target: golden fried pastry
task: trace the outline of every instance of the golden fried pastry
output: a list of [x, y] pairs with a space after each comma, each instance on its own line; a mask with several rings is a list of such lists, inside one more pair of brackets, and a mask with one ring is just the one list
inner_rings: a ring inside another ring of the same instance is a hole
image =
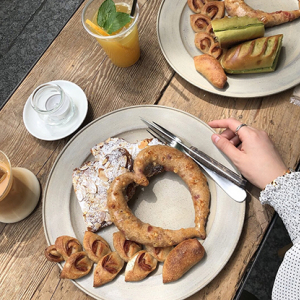
[[131, 257], [136, 253], [141, 250], [142, 250], [142, 246], [136, 242], [125, 239], [125, 236], [120, 232], [117, 232], [113, 233], [113, 244], [115, 249], [123, 260], [126, 262], [128, 262]]
[[[155, 247], [163, 247], [175, 245], [188, 238], [197, 237], [204, 239], [206, 238], [206, 223], [209, 212], [210, 194], [206, 178], [196, 163], [184, 153], [174, 148], [162, 145], [156, 145], [143, 149], [137, 156], [134, 162], [134, 172], [130, 172], [117, 177], [113, 182], [108, 192], [108, 209], [114, 223], [122, 233], [124, 233], [126, 239], [131, 240], [144, 245], [151, 245]], [[178, 174], [187, 185], [191, 193], [195, 211], [195, 227], [185, 228], [177, 230], [172, 230], [160, 228], [143, 222], [134, 215], [128, 206], [124, 194], [127, 186], [133, 182], [146, 187], [149, 182], [143, 171], [152, 165], [158, 165], [163, 166], [165, 171], [170, 171]]]
[[207, 54], [205, 54], [194, 57], [194, 62], [196, 70], [204, 76], [211, 84], [220, 89], [224, 87], [227, 80], [227, 77], [220, 63], [217, 59], [212, 56]]
[[111, 252], [111, 250], [109, 244], [100, 236], [92, 232], [88, 231], [86, 231], [84, 235], [83, 242], [83, 246], [88, 256], [93, 262], [98, 263], [101, 258], [107, 254]]
[[59, 262], [64, 261], [64, 259], [62, 255], [58, 252], [55, 246], [56, 245], [50, 245], [45, 249], [44, 253], [47, 259], [48, 260], [54, 262]]
[[208, 1], [201, 9], [201, 14], [208, 16], [211, 20], [223, 18], [225, 14], [225, 6], [223, 1]]
[[82, 251], [82, 246], [79, 241], [75, 238], [68, 236], [61, 236], [56, 239], [55, 244], [56, 250], [63, 256], [64, 260], [66, 260], [74, 253]]
[[147, 245], [146, 244], [145, 249], [148, 252], [156, 259], [160, 262], [164, 262], [166, 258], [170, 251], [174, 248], [173, 246], [165, 247], [155, 247]]
[[66, 261], [61, 273], [60, 277], [63, 279], [77, 279], [82, 277], [86, 275], [91, 271], [93, 264], [93, 263], [88, 257], [86, 252], [82, 251], [81, 252], [73, 253]]
[[207, 28], [211, 23], [211, 19], [207, 16], [202, 14], [192, 14], [194, 15], [190, 15], [190, 24], [194, 32], [206, 32]]
[[93, 286], [98, 287], [103, 285], [113, 280], [122, 269], [124, 265], [124, 259], [123, 261], [117, 252], [110, 252], [110, 253], [101, 258], [96, 267], [94, 273], [94, 282]]
[[140, 250], [142, 251], [137, 252], [129, 261], [126, 266], [125, 273], [125, 281], [128, 282], [134, 281], [138, 281], [142, 280], [147, 277], [147, 275], [154, 271], [157, 265], [157, 260], [149, 253], [144, 250]]
[[282, 11], [270, 12], [270, 13], [255, 9], [246, 4], [244, 0], [225, 0], [225, 4], [226, 10], [229, 16], [239, 16], [237, 17], [247, 16], [257, 18], [264, 23], [266, 27], [271, 27], [292, 21], [300, 17], [300, 10], [288, 11]]
[[162, 275], [163, 279], [163, 283], [167, 283], [175, 281], [182, 277], [186, 272], [190, 269], [202, 259], [205, 253], [205, 249], [197, 239], [189, 239], [182, 242], [173, 249], [169, 254], [164, 262]]

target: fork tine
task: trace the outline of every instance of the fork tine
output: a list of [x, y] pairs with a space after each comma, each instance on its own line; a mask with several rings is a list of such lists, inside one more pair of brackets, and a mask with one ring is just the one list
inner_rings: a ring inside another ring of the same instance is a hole
[[153, 135], [151, 136], [157, 139], [161, 142], [165, 144], [167, 144], [167, 142], [168, 141], [164, 140], [156, 134], [153, 132], [149, 130], [146, 131], [151, 135]]
[[175, 140], [180, 141], [180, 139], [170, 132], [161, 126], [154, 122], [150, 122], [140, 117], [141, 119], [150, 129], [158, 134], [158, 133], [162, 134], [164, 138], [167, 138], [171, 140], [171, 141], [175, 139]]
[[174, 139], [179, 139], [178, 137], [171, 132], [160, 125], [153, 121], [153, 125], [154, 124], [162, 131], [171, 138]]
[[167, 139], [164, 135], [159, 132], [156, 131], [152, 129], [148, 129], [147, 131], [154, 137], [161, 141], [162, 142], [169, 145], [170, 144], [170, 140]]

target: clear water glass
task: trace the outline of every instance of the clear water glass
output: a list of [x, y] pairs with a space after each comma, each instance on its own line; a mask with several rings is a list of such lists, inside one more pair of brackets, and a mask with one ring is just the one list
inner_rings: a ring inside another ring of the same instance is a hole
[[72, 99], [59, 85], [52, 83], [47, 83], [42, 85], [35, 89], [31, 97], [31, 105], [38, 114], [41, 119], [47, 124], [53, 126], [61, 125], [66, 123], [73, 117], [74, 113], [74, 104]]

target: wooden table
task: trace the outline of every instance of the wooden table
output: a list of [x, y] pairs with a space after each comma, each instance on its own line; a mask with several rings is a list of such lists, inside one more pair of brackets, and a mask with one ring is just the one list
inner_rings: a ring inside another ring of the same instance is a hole
[[[81, 87], [86, 94], [89, 102], [89, 111], [82, 127], [103, 114], [126, 106], [149, 104], [169, 106], [188, 112], [206, 122], [213, 119], [234, 117], [245, 123], [267, 131], [275, 143], [288, 166], [295, 169], [300, 157], [300, 142], [298, 138], [300, 129], [300, 107], [290, 104], [291, 89], [273, 96], [251, 99], [242, 99], [222, 97], [196, 88], [177, 75], [166, 61], [159, 47], [156, 32], [156, 19], [161, 0], [139, 0], [141, 13], [139, 25], [141, 50], [141, 58], [133, 67], [122, 69], [113, 66], [97, 43], [83, 29], [80, 18], [83, 6], [81, 6], [18, 88], [0, 112], [0, 147], [10, 158], [13, 166], [21, 166], [29, 169], [35, 173], [44, 189], [49, 172], [56, 158], [71, 137], [52, 142], [39, 140], [29, 134], [24, 125], [22, 115], [24, 104], [35, 87], [45, 82], [61, 79], [72, 81]], [[47, 246], [42, 223], [42, 198], [39, 205], [29, 217], [16, 224], [0, 224], [0, 299], [92, 299], [76, 287], [70, 280], [59, 280], [59, 269], [57, 265], [46, 260], [44, 256], [44, 250]], [[274, 213], [270, 207], [263, 207], [258, 200], [259, 191], [251, 185], [248, 190], [244, 228], [237, 246], [231, 258], [219, 275], [210, 284], [189, 299], [233, 299], [249, 263], [260, 244]]]

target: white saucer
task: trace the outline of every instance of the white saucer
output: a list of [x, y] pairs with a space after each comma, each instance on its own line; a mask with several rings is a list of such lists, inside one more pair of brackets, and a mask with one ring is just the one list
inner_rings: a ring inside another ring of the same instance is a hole
[[72, 133], [77, 130], [84, 120], [86, 116], [88, 109], [88, 102], [85, 94], [79, 86], [74, 83], [68, 81], [62, 80], [50, 81], [50, 83], [54, 83], [60, 85], [65, 92], [72, 98], [75, 106], [75, 111], [74, 115], [68, 123], [62, 125], [56, 126], [51, 126], [44, 123], [40, 118], [37, 113], [32, 107], [30, 103], [30, 96], [26, 102], [23, 112], [23, 120], [26, 128], [29, 132], [31, 134], [37, 138], [43, 140], [52, 141], [64, 138]]

